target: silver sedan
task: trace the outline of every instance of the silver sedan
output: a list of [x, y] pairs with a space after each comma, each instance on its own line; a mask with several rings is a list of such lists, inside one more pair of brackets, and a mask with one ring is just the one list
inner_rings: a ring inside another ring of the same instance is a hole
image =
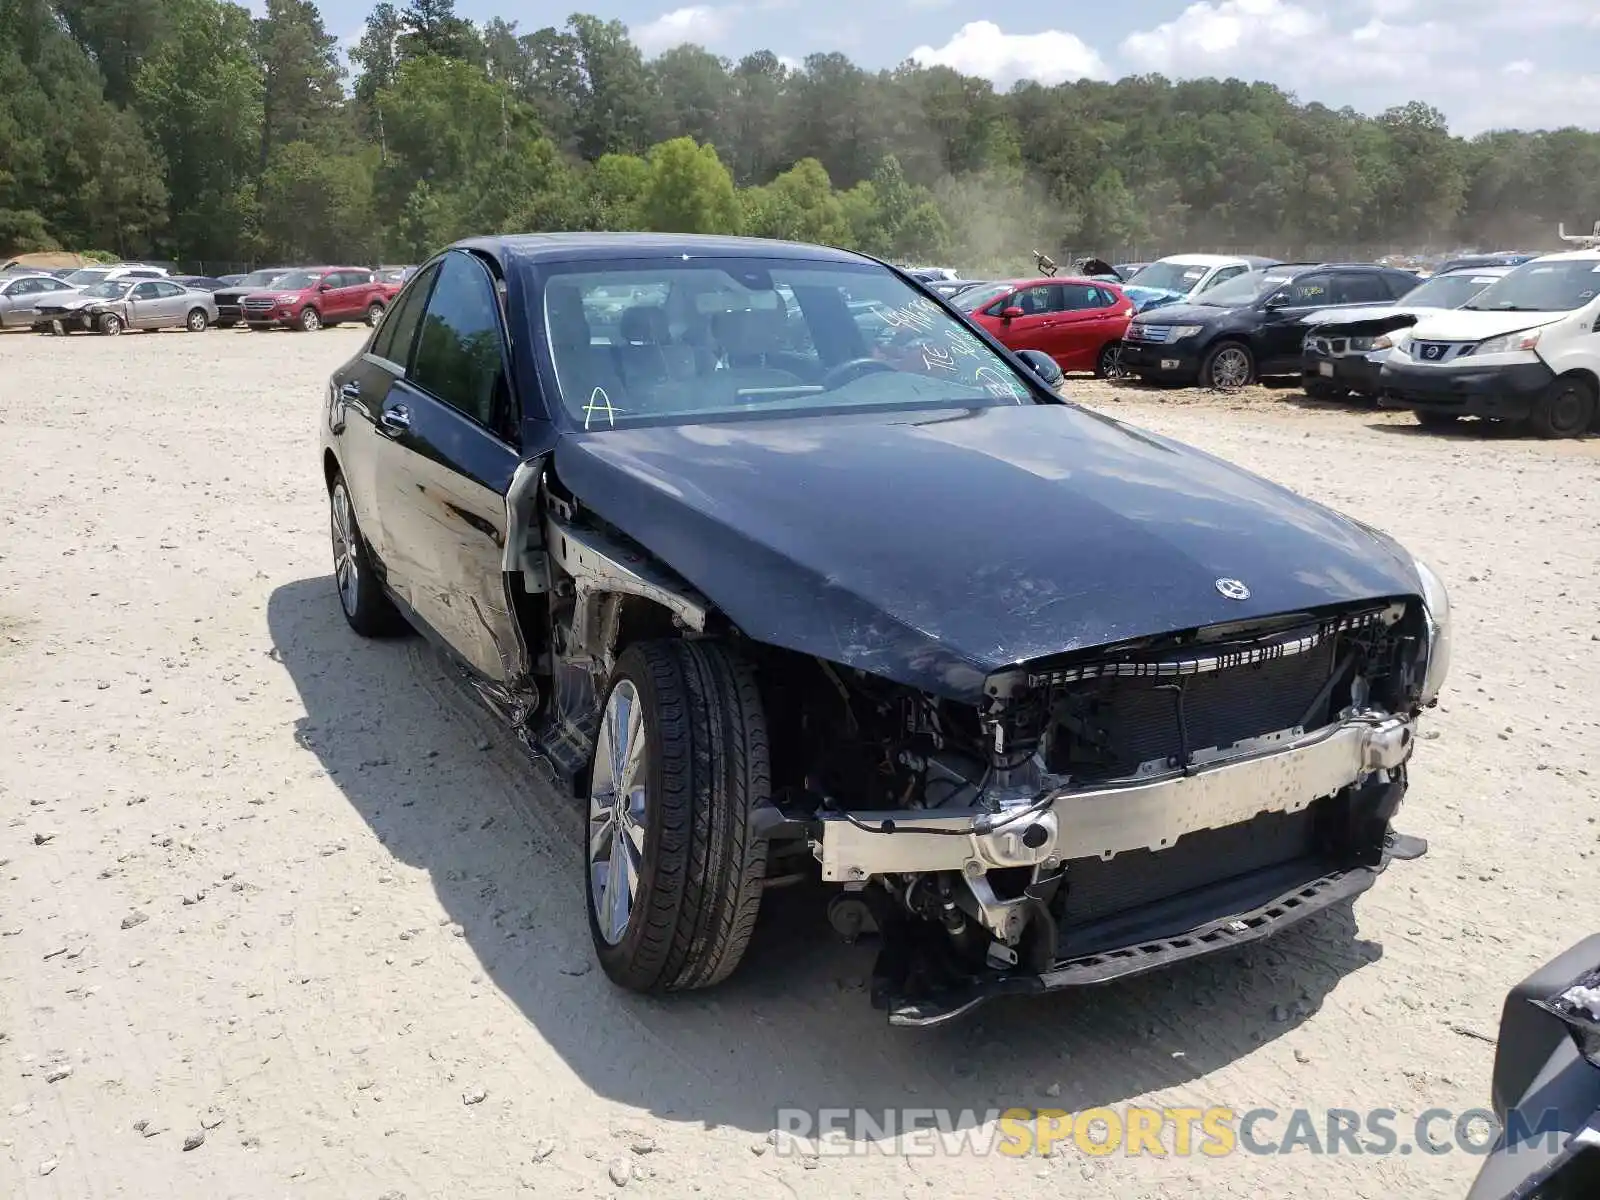
[[23, 274], [0, 278], [0, 329], [33, 325], [36, 305], [54, 293], [72, 292], [72, 288], [61, 280], [47, 274]]
[[34, 326], [65, 334], [79, 328], [116, 336], [126, 330], [157, 330], [165, 328], [184, 328], [192, 332], [202, 332], [217, 320], [217, 304], [211, 292], [183, 287], [170, 281], [127, 278], [101, 283], [82, 291], [44, 301], [35, 309]]

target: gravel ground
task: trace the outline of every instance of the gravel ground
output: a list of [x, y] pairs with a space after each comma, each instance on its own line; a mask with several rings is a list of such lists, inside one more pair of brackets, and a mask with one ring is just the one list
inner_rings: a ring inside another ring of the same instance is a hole
[[1248, 951], [1089, 992], [992, 1006], [967, 1023], [924, 1033], [888, 1030], [861, 990], [871, 952], [835, 946], [804, 896], [777, 906], [740, 974], [724, 988], [660, 1003], [620, 994], [592, 967], [581, 903], [577, 809], [536, 784], [513, 741], [478, 712], [420, 640], [359, 645], [337, 614], [315, 444], [316, 409], [329, 371], [360, 344], [357, 331], [312, 335], [228, 333], [0, 339], [0, 712], [0, 1195], [24, 1197], [503, 1197], [514, 1193], [785, 1197], [1004, 1195], [1460, 1198], [1477, 1165], [1471, 1154], [1134, 1156], [790, 1158], [767, 1143], [777, 1107], [1208, 1105], [1398, 1110], [1401, 1142], [1418, 1112], [1485, 1105], [1499, 1003], [1508, 984], [1591, 928], [1597, 850], [1600, 444], [1424, 434], [1405, 418], [1307, 404], [1296, 392], [1257, 390], [1229, 397], [1073, 383], [1073, 394], [1117, 417], [1192, 441], [1393, 532], [1440, 568], [1457, 604], [1453, 683], [1427, 724], [1402, 825], [1433, 843], [1424, 860], [1398, 866], [1354, 906]]

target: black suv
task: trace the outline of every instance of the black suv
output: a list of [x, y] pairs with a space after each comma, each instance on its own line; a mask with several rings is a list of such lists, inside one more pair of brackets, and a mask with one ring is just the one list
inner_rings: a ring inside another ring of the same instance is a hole
[[1300, 375], [1305, 328], [1300, 319], [1315, 311], [1345, 305], [1381, 305], [1396, 302], [1421, 282], [1416, 274], [1372, 264], [1282, 264], [1242, 274], [1204, 293], [1201, 301], [1160, 307], [1136, 318], [1124, 334], [1121, 367], [1147, 380], [1199, 384], [1206, 387], [1236, 388], [1266, 376]]
[[[468, 240], [421, 266], [358, 354], [332, 376], [323, 413], [321, 475], [330, 500], [335, 594], [352, 629], [369, 637], [412, 625], [428, 634], [586, 807], [587, 833], [576, 841], [595, 955], [612, 981], [645, 992], [704, 987], [727, 977], [746, 950], [766, 889], [809, 880], [830, 884], [829, 919], [842, 936], [882, 939], [872, 996], [901, 1025], [946, 1021], [990, 996], [1091, 984], [1257, 939], [1363, 892], [1389, 864], [1426, 848], [1393, 830], [1420, 711], [1434, 699], [1448, 664], [1448, 600], [1436, 576], [1386, 536], [1204, 454], [1068, 404], [1016, 356], [904, 273], [848, 251], [753, 239], [631, 234], [569, 234]], [[907, 335], [886, 348], [871, 335], [880, 323]]]

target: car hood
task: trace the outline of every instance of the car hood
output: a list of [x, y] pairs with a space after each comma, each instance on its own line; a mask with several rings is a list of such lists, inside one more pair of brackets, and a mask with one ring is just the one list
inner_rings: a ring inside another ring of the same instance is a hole
[[1238, 312], [1240, 308], [1178, 303], [1160, 305], [1152, 311], [1157, 315], [1148, 323], [1164, 325], [1191, 324], [1211, 324], [1221, 321]]
[[36, 307], [48, 307], [72, 310], [96, 303], [115, 303], [115, 298], [99, 297], [86, 297], [80, 292], [57, 292], [42, 296], [36, 303]]
[[[556, 473], [582, 502], [652, 553], [715, 603], [747, 636], [959, 699], [975, 700], [987, 673], [1034, 658], [1221, 622], [1419, 591], [1410, 557], [1385, 536], [1197, 450], [1071, 406], [1028, 405], [621, 429], [565, 436], [555, 448]], [[1243, 602], [1221, 596], [1216, 580], [1241, 579], [1251, 591]]]
[[1436, 310], [1419, 319], [1412, 331], [1413, 338], [1447, 341], [1479, 341], [1504, 334], [1530, 329], [1555, 322], [1572, 315], [1568, 312], [1486, 311], [1454, 309], [1450, 310]]

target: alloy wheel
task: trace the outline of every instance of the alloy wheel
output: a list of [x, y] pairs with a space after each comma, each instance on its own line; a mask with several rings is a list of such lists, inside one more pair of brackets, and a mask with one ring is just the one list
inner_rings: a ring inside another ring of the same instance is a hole
[[102, 333], [108, 336], [117, 336], [121, 334], [123, 326], [120, 318], [113, 314], [107, 314], [101, 318], [100, 325]]
[[202, 332], [206, 329], [208, 322], [206, 315], [202, 310], [196, 309], [190, 313], [187, 319], [187, 328], [192, 332]]
[[609, 696], [596, 744], [589, 799], [589, 854], [590, 900], [600, 933], [608, 944], [617, 945], [625, 936], [640, 882], [646, 835], [646, 729], [640, 696], [632, 682], [622, 678]]
[[1229, 347], [1220, 351], [1213, 360], [1211, 373], [1213, 385], [1221, 389], [1241, 388], [1248, 383], [1250, 370], [1249, 359], [1243, 350], [1233, 347]]
[[360, 576], [356, 554], [355, 527], [348, 495], [345, 484], [341, 481], [335, 484], [331, 497], [331, 526], [336, 585], [339, 593], [341, 604], [347, 616], [353, 616], [358, 611]]

